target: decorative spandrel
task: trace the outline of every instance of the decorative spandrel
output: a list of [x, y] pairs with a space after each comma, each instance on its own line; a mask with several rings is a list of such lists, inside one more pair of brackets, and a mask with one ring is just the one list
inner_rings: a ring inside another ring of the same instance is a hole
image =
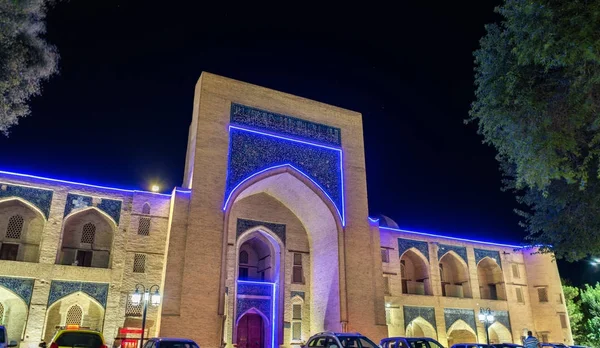
[[11, 291], [17, 295], [29, 306], [30, 303], [34, 285], [34, 279], [26, 278], [4, 277], [0, 277], [0, 286], [1, 286]]
[[406, 326], [412, 322], [415, 318], [421, 317], [428, 322], [435, 328], [437, 328], [436, 324], [435, 315], [435, 311], [434, 307], [429, 307], [407, 306], [403, 306], [404, 318], [404, 325]]
[[30, 203], [39, 209], [44, 215], [46, 219], [48, 218], [53, 196], [53, 191], [44, 189], [16, 185], [10, 184], [0, 183], [0, 199], [14, 197], [20, 198]]
[[428, 261], [430, 260], [429, 255], [429, 250], [428, 243], [423, 241], [414, 240], [401, 238], [398, 238], [399, 256], [401, 257], [404, 252], [411, 248], [414, 248], [421, 252], [426, 258]]
[[[67, 199], [65, 207], [64, 216], [68, 215], [72, 212], [81, 209], [94, 206], [93, 199], [91, 196], [80, 195], [78, 194], [70, 193], [67, 195]], [[104, 212], [111, 217], [115, 221], [117, 225], [119, 224], [122, 204], [122, 201], [103, 198], [101, 198], [99, 203], [95, 207]]]
[[468, 263], [466, 247], [456, 246], [455, 245], [439, 244], [438, 249], [438, 260], [440, 260], [447, 252], [452, 251], [462, 258], [465, 263]]
[[477, 331], [475, 318], [475, 314], [474, 310], [470, 309], [445, 308], [444, 308], [444, 314], [446, 329], [447, 330], [458, 320], [462, 320], [467, 324], [475, 331]]
[[499, 251], [495, 250], [479, 249], [475, 248], [474, 251], [476, 262], [477, 265], [483, 258], [488, 257], [492, 259], [498, 264], [501, 269], [502, 267], [501, 260]]
[[498, 322], [505, 326], [510, 332], [511, 328], [509, 313], [508, 311], [493, 311], [492, 313], [494, 316], [495, 322]]
[[83, 292], [91, 297], [104, 307], [106, 307], [106, 303], [108, 292], [109, 284], [105, 283], [80, 282], [62, 281], [52, 281], [48, 301], [48, 306], [61, 299], [64, 297], [79, 291]]
[[238, 218], [237, 222], [236, 231], [236, 240], [243, 233], [251, 228], [259, 226], [263, 226], [267, 228], [277, 235], [285, 246], [286, 240], [286, 224], [281, 224], [261, 221], [246, 219], [242, 219]]

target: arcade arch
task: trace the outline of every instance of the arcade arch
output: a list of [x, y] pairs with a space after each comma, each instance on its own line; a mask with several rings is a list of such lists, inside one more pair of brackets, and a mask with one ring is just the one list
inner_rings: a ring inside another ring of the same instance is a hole
[[432, 295], [431, 288], [429, 270], [429, 263], [423, 254], [415, 248], [410, 248], [402, 254], [400, 259], [401, 269], [402, 293], [405, 294]]
[[408, 324], [406, 328], [406, 337], [428, 337], [432, 338], [437, 339], [437, 334], [435, 328], [428, 321], [421, 317], [417, 317]]
[[77, 321], [82, 326], [95, 330], [102, 331], [104, 318], [104, 308], [94, 299], [88, 295], [82, 292], [75, 292], [60, 299], [49, 306], [46, 312], [45, 328], [43, 337], [45, 342], [50, 342], [56, 330], [56, 326], [63, 326], [69, 324], [77, 324]]
[[4, 325], [7, 330], [8, 342], [13, 340], [19, 342], [23, 335], [28, 315], [28, 306], [24, 300], [12, 291], [0, 285], [0, 306], [2, 309], [2, 313], [0, 313], [0, 325]]
[[46, 219], [43, 214], [39, 209], [27, 202], [19, 198], [11, 198], [0, 200], [0, 259], [4, 260], [8, 260], [32, 262], [38, 262], [39, 258], [39, 248]]
[[447, 331], [448, 346], [459, 343], [477, 343], [477, 336], [475, 330], [471, 327], [463, 320], [459, 319], [453, 323]]
[[481, 260], [480, 260], [477, 267], [481, 299], [502, 300], [506, 300], [506, 296], [503, 272], [502, 270], [495, 260], [489, 257], [485, 257]]
[[442, 291], [442, 295], [450, 297], [471, 298], [472, 296], [469, 278], [469, 274], [467, 265], [465, 261], [453, 251], [449, 251], [440, 258], [439, 263], [440, 275]]

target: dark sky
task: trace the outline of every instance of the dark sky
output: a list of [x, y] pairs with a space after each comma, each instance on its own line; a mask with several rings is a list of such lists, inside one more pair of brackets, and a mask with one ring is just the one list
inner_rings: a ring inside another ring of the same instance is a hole
[[[194, 86], [202, 70], [361, 112], [363, 114], [370, 215], [382, 213], [396, 220], [402, 228], [518, 244], [524, 235], [512, 210], [516, 206], [512, 194], [500, 192], [500, 180], [494, 149], [482, 144], [475, 125], [464, 125], [473, 96], [473, 57], [486, 23], [499, 19], [493, 10], [500, 0], [480, 0], [459, 2], [401, 1], [394, 8], [363, 1], [360, 6], [310, 7], [303, 2], [265, 6], [252, 2], [245, 3], [190, 1], [185, 2], [104, 0], [100, 1], [63, 1], [49, 11], [47, 39], [61, 52], [60, 74], [44, 84], [44, 94], [32, 101], [32, 115], [13, 128], [9, 138], [0, 137], [0, 161], [2, 169], [118, 187], [147, 189], [149, 184], [158, 179], [166, 190], [182, 182], [188, 127], [191, 119]], [[600, 278], [587, 267], [578, 267], [580, 277]]]

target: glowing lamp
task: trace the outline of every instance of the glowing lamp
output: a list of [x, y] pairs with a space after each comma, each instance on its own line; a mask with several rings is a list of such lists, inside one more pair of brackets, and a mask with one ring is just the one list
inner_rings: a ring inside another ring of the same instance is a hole
[[154, 192], [158, 192], [160, 189], [161, 188], [157, 185], [152, 185], [151, 187], [151, 191]]
[[136, 289], [134, 293], [131, 296], [131, 302], [133, 306], [137, 306], [140, 304], [142, 296], [138, 289]]
[[494, 320], [494, 316], [492, 315], [487, 315], [487, 318], [486, 318], [489, 323], [492, 323]]
[[160, 295], [157, 288], [157, 290], [151, 295], [151, 304], [154, 306], [158, 306], [160, 303]]
[[480, 321], [482, 322], [485, 321], [486, 317], [486, 315], [482, 313], [479, 313], [479, 317], [478, 315]]
[[388, 303], [387, 302], [385, 306], [387, 307], [385, 308], [389, 308], [392, 306]]

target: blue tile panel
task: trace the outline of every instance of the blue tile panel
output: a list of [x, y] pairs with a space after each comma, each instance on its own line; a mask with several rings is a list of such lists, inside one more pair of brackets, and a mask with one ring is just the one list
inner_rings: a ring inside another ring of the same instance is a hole
[[243, 233], [248, 230], [254, 227], [259, 226], [263, 226], [269, 229], [279, 237], [285, 246], [286, 240], [286, 225], [282, 224], [259, 221], [246, 219], [239, 219], [239, 217], [237, 221], [236, 236], [236, 240]]
[[404, 316], [404, 323], [405, 327], [409, 325], [412, 321], [418, 317], [422, 317], [424, 319], [428, 322], [437, 330], [436, 322], [435, 317], [435, 311], [434, 307], [425, 307], [407, 306], [403, 306]]
[[34, 279], [26, 278], [0, 277], [0, 286], [1, 286], [11, 291], [17, 295], [29, 306], [30, 303], [34, 285]]
[[[65, 217], [74, 210], [93, 206], [93, 198], [90, 196], [86, 196], [77, 194], [69, 193], [67, 197], [64, 214]], [[122, 202], [119, 200], [114, 200], [102, 198], [100, 202], [96, 207], [100, 210], [104, 212], [112, 218], [113, 218], [117, 225], [119, 224], [121, 211]]]
[[238, 282], [237, 291], [238, 295], [244, 295], [267, 296], [271, 297], [272, 293], [272, 285], [269, 283], [262, 284], [256, 283], [250, 283]]
[[493, 311], [495, 322], [498, 322], [505, 326], [510, 332], [511, 330], [510, 319], [508, 311]]
[[68, 295], [80, 291], [92, 297], [104, 307], [106, 307], [106, 303], [108, 292], [109, 284], [105, 283], [74, 282], [68, 281], [56, 281], [52, 280], [51, 285], [50, 294], [48, 300], [48, 306]]
[[[18, 197], [30, 203], [41, 210], [47, 220], [48, 218], [53, 195], [53, 190], [48, 190], [36, 188], [0, 183], [0, 198]], [[1, 188], [6, 185], [5, 189]]]
[[298, 296], [302, 298], [304, 301], [305, 299], [305, 292], [299, 291], [291, 291], [290, 296], [290, 298], [292, 298], [296, 296]]
[[315, 141], [325, 144], [341, 146], [341, 133], [340, 129], [326, 125], [312, 122], [251, 107], [238, 104], [232, 103], [231, 107], [230, 122], [234, 124], [249, 126], [253, 128], [284, 135], [289, 135], [298, 138]]
[[418, 250], [425, 256], [427, 260], [431, 260], [429, 258], [429, 252], [428, 243], [423, 241], [412, 240], [408, 239], [398, 238], [399, 253], [400, 257], [401, 257], [404, 252], [409, 249], [414, 247]]
[[342, 203], [343, 199], [342, 184], [341, 151], [336, 149], [320, 147], [303, 143], [282, 139], [238, 129], [230, 128], [229, 161], [225, 197], [229, 197], [232, 190], [244, 180], [256, 173], [275, 166], [292, 165], [317, 183], [333, 201], [339, 211], [343, 212]]
[[500, 255], [499, 251], [482, 249], [474, 249], [476, 264], [478, 264], [483, 258], [488, 257], [496, 261], [497, 264], [502, 268], [501, 262]]
[[447, 330], [458, 320], [462, 320], [466, 323], [476, 332], [477, 332], [475, 317], [475, 313], [473, 309], [469, 309], [444, 308], [444, 314], [446, 329]]
[[438, 260], [440, 260], [448, 251], [452, 251], [459, 255], [468, 265], [468, 261], [466, 247], [455, 246], [453, 245], [439, 244], [438, 251]]
[[271, 299], [249, 298], [237, 298], [237, 304], [236, 309], [237, 307], [236, 321], [247, 311], [252, 308], [254, 308], [264, 314], [267, 318], [271, 318]]

